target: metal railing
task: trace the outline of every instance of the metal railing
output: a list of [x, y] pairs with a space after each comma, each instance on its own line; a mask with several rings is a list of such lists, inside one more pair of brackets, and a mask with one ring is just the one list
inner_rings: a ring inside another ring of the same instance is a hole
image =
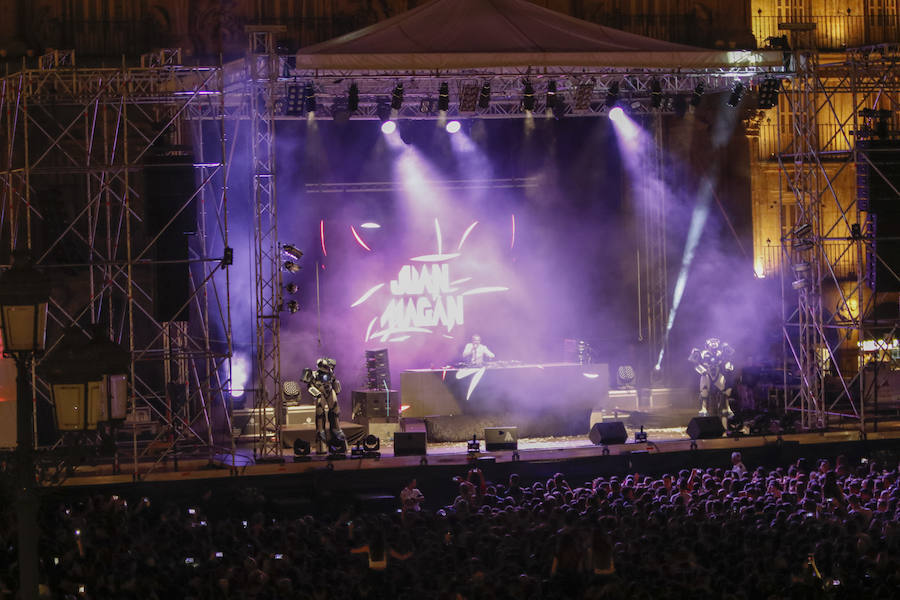
[[[823, 152], [851, 152], [854, 139], [847, 137], [848, 128], [842, 126], [836, 122], [834, 115], [824, 111], [819, 114], [821, 121], [816, 123], [816, 134], [813, 140], [817, 149]], [[796, 142], [789, 128], [789, 124], [783, 124], [780, 133], [773, 113], [771, 121], [761, 123], [759, 132], [758, 159], [764, 161], [772, 159], [778, 154], [794, 152], [792, 144]], [[845, 115], [838, 115], [841, 119], [851, 119]], [[779, 138], [782, 142], [779, 148]]]
[[[834, 271], [837, 280], [842, 281], [856, 280], [857, 275], [857, 261], [856, 252], [852, 247], [848, 247], [851, 242], [829, 241], [822, 244], [825, 253]], [[761, 250], [761, 256], [756, 256], [756, 262], [764, 271], [766, 277], [775, 277], [779, 272], [785, 259], [780, 245], [766, 245]]]
[[842, 50], [849, 47], [895, 42], [900, 38], [900, 15], [869, 15], [845, 14], [843, 15], [814, 15], [790, 18], [766, 15], [759, 15], [752, 17], [752, 31], [760, 48], [766, 47], [767, 38], [777, 38], [783, 35], [791, 36], [789, 31], [779, 29], [779, 23], [796, 22], [816, 23], [816, 28], [812, 33], [812, 40], [817, 50]]

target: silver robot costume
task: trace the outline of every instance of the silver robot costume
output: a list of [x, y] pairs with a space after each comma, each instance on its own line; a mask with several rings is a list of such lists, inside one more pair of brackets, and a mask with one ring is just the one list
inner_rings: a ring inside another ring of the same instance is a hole
[[346, 438], [340, 426], [340, 410], [338, 402], [338, 395], [341, 391], [341, 385], [339, 380], [335, 378], [334, 372], [336, 361], [330, 358], [319, 358], [316, 370], [304, 369], [302, 380], [307, 386], [309, 393], [316, 401], [316, 425], [317, 453], [323, 453], [327, 451], [329, 439], [326, 435], [326, 417], [331, 438], [345, 442]]
[[712, 415], [729, 417], [733, 415], [730, 403], [732, 392], [732, 374], [734, 370], [734, 365], [731, 360], [735, 350], [728, 344], [716, 338], [708, 338], [703, 349], [694, 348], [689, 357], [690, 362], [694, 363], [695, 369], [700, 375], [700, 397], [701, 407], [699, 413], [702, 416]]

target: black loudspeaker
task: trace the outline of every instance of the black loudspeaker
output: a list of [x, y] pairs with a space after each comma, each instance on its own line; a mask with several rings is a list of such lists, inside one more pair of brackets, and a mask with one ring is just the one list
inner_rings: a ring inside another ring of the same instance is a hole
[[400, 398], [400, 393], [396, 391], [353, 390], [351, 395], [352, 399], [352, 417], [354, 420], [360, 418], [372, 419], [373, 418], [396, 418], [399, 416]]
[[696, 417], [691, 420], [687, 427], [687, 433], [691, 439], [708, 439], [721, 437], [724, 433], [724, 429], [721, 418], [716, 416], [708, 416], [704, 417]]
[[596, 445], [601, 445], [624, 444], [627, 440], [628, 436], [623, 422], [618, 421], [612, 422], [596, 422], [590, 430], [589, 437], [592, 443]]
[[387, 349], [374, 350], [366, 351], [367, 387], [371, 390], [380, 390], [391, 387], [390, 371], [388, 353]]
[[426, 432], [394, 432], [394, 455], [399, 456], [422, 455], [426, 455]]
[[188, 150], [180, 147], [161, 147], [155, 149], [144, 170], [145, 194], [146, 233], [148, 240], [157, 239], [153, 245], [155, 253], [154, 276], [156, 284], [154, 298], [154, 318], [159, 321], [188, 320], [188, 309], [180, 310], [190, 296], [190, 282], [188, 236], [197, 233], [196, 199], [192, 197], [196, 189], [193, 156]]
[[517, 450], [518, 431], [518, 427], [488, 427], [484, 429], [485, 447], [487, 451], [508, 450]]
[[[880, 293], [900, 292], [900, 280], [891, 272], [894, 265], [900, 264], [900, 197], [895, 190], [900, 190], [900, 140], [873, 139], [859, 141], [856, 148], [862, 158], [857, 164], [857, 193], [860, 209], [868, 212], [869, 224], [862, 224], [864, 234], [874, 235], [874, 244], [867, 244], [866, 264], [868, 269], [867, 278], [871, 289]], [[877, 257], [872, 254], [873, 248]]]

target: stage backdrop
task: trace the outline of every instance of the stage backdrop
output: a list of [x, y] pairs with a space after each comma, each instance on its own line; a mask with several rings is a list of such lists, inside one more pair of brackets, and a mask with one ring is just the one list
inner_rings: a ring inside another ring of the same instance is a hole
[[562, 361], [565, 338], [590, 340], [600, 360], [604, 351], [621, 353], [636, 329], [635, 246], [630, 214], [621, 197], [621, 169], [615, 137], [606, 119], [558, 120], [543, 118], [532, 121], [469, 121], [457, 134], [449, 134], [434, 121], [401, 122], [399, 131], [386, 136], [377, 122], [287, 123], [279, 131], [279, 235], [284, 242], [297, 244], [305, 252], [300, 273], [285, 273], [285, 283], [297, 282], [299, 290], [284, 300], [297, 299], [300, 311], [282, 318], [282, 364], [285, 377], [313, 364], [317, 355], [335, 356], [346, 387], [359, 387], [365, 379], [364, 354], [366, 349], [388, 348], [395, 388], [401, 371], [414, 368], [439, 368], [459, 362], [464, 344], [477, 332], [499, 360], [533, 364]]

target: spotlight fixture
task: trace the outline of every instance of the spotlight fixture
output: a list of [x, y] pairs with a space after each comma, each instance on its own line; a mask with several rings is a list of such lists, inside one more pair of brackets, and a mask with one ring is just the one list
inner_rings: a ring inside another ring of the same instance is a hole
[[307, 113], [314, 113], [316, 110], [316, 99], [314, 87], [312, 82], [307, 82], [304, 87], [303, 95], [304, 97], [304, 108]]
[[579, 83], [575, 93], [575, 110], [585, 110], [589, 108], [594, 86], [594, 81]]
[[617, 368], [617, 382], [620, 389], [633, 389], [633, 385], [636, 375], [634, 369], [631, 365], [622, 365]]
[[445, 127], [446, 131], [451, 134], [456, 133], [461, 130], [461, 124], [458, 120], [454, 120], [447, 123]]
[[446, 82], [442, 82], [439, 87], [438, 102], [438, 110], [446, 112], [449, 108], [449, 84]]
[[803, 238], [801, 239], [796, 239], [792, 240], [791, 244], [791, 248], [796, 251], [808, 251], [812, 249], [815, 245], [814, 241], [808, 238]]
[[347, 451], [347, 443], [345, 439], [333, 437], [328, 441], [328, 453], [330, 458], [345, 458]]
[[348, 111], [352, 113], [358, 110], [359, 104], [359, 89], [357, 83], [352, 83], [349, 88], [347, 102], [347, 107]]
[[351, 458], [380, 458], [380, 439], [373, 434], [369, 434], [364, 438], [356, 442], [354, 446], [351, 450]]
[[523, 84], [524, 88], [522, 102], [523, 109], [528, 112], [533, 111], [535, 104], [534, 89], [529, 79], [525, 79]]
[[690, 105], [696, 108], [700, 103], [705, 90], [704, 84], [701, 80], [695, 87], [691, 96]]
[[296, 260], [300, 260], [303, 256], [303, 252], [291, 244], [283, 244], [282, 247], [282, 252], [289, 258]]
[[395, 132], [397, 127], [395, 121], [389, 120], [382, 123], [381, 127], [381, 131], [385, 134], [391, 134]]
[[479, 95], [479, 90], [477, 84], [473, 83], [467, 83], [462, 86], [459, 102], [459, 112], [474, 112], [475, 110]]
[[792, 288], [799, 291], [808, 287], [809, 285], [809, 276], [811, 269], [810, 263], [804, 261], [794, 264], [792, 267], [795, 277], [792, 283]]
[[296, 273], [301, 270], [301, 266], [295, 262], [289, 260], [284, 262], [283, 266], [285, 270], [291, 273]]
[[364, 438], [363, 443], [363, 447], [366, 452], [369, 453], [377, 452], [380, 448], [380, 439], [373, 434], [369, 434]]
[[290, 83], [286, 86], [285, 109], [285, 114], [289, 116], [297, 116], [302, 114], [303, 108], [303, 87], [296, 83]]
[[662, 101], [662, 92], [661, 85], [658, 79], [654, 78], [651, 82], [651, 104], [653, 108], [660, 108]]
[[614, 107], [618, 101], [620, 88], [618, 82], [614, 81], [610, 85], [607, 92], [606, 101], [606, 106], [610, 108]]
[[792, 234], [797, 237], [805, 237], [809, 235], [812, 231], [812, 227], [810, 223], [805, 223], [805, 222], [798, 225], [793, 229]]
[[737, 108], [740, 103], [743, 95], [744, 87], [743, 83], [739, 81], [736, 81], [732, 89], [731, 93], [727, 102], [727, 105], [733, 108]]
[[815, 240], [811, 238], [812, 230], [811, 223], [805, 222], [795, 226], [791, 232], [791, 247], [796, 251], [810, 251], [815, 245]]
[[295, 283], [290, 283], [285, 286], [285, 288], [286, 292], [290, 294], [295, 294], [299, 290], [299, 286]]
[[545, 104], [547, 110], [551, 112], [556, 105], [556, 99], [557, 85], [555, 80], [548, 80], [547, 85]]
[[399, 111], [402, 107], [404, 94], [404, 88], [402, 83], [398, 83], [395, 87], [392, 92], [391, 99], [391, 110]]
[[758, 108], [764, 110], [776, 107], [778, 103], [778, 96], [781, 85], [779, 80], [773, 77], [768, 77], [759, 85], [758, 100]]
[[298, 382], [289, 380], [282, 382], [282, 389], [283, 395], [285, 399], [291, 401], [295, 400], [299, 397], [301, 393], [301, 389]]
[[485, 81], [482, 85], [479, 95], [478, 100], [478, 107], [482, 109], [488, 109], [490, 105], [491, 85], [489, 81]]
[[287, 308], [290, 313], [290, 314], [294, 314], [299, 311], [299, 303], [295, 300], [290, 300], [287, 304]]

